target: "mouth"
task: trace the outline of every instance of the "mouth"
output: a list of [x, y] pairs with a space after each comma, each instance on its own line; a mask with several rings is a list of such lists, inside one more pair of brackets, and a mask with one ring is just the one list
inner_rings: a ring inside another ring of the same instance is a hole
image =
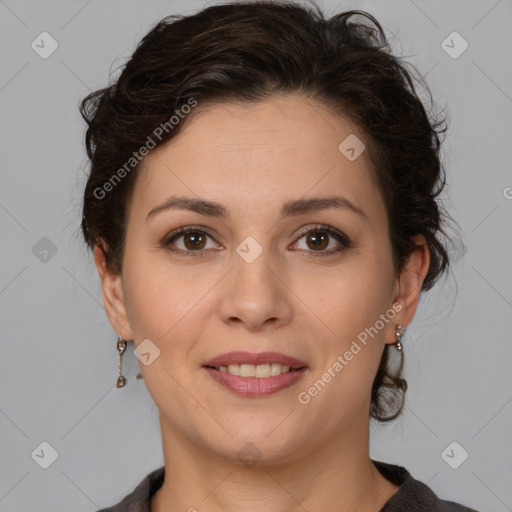
[[247, 397], [260, 397], [272, 394], [293, 385], [301, 379], [309, 368], [305, 363], [293, 357], [274, 352], [257, 353], [239, 352], [231, 352], [217, 357], [208, 361], [202, 366], [215, 381], [237, 395]]
[[251, 366], [264, 366], [269, 365], [272, 371], [272, 365], [274, 365], [274, 371], [277, 371], [278, 365], [289, 368], [284, 371], [291, 369], [299, 369], [307, 366], [306, 363], [294, 357], [278, 352], [262, 352], [256, 353], [241, 351], [231, 351], [217, 356], [203, 363], [203, 366], [217, 368], [225, 367], [229, 369], [230, 366], [236, 367]]
[[283, 365], [279, 363], [265, 363], [256, 365], [250, 364], [234, 364], [215, 366], [204, 365], [203, 367], [232, 375], [244, 377], [269, 378], [283, 374], [295, 372], [307, 367], [303, 366], [294, 368], [287, 365]]

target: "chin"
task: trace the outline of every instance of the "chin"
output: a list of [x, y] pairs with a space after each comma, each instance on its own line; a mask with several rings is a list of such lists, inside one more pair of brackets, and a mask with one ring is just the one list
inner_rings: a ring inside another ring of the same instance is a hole
[[248, 422], [244, 428], [241, 424], [233, 432], [237, 432], [232, 436], [226, 435], [216, 442], [211, 439], [207, 441], [210, 451], [222, 458], [239, 462], [250, 467], [255, 465], [262, 466], [273, 466], [292, 461], [299, 457], [299, 449], [302, 444], [307, 442], [307, 437], [303, 430], [301, 433], [299, 427], [295, 433], [285, 430], [278, 432], [279, 428], [275, 429], [283, 419], [282, 415], [273, 422]]

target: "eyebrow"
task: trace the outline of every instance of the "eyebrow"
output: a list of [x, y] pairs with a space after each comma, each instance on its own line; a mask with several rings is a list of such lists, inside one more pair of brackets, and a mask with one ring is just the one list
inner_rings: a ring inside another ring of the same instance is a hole
[[[346, 198], [339, 196], [329, 196], [294, 200], [287, 202], [282, 206], [280, 214], [280, 220], [286, 217], [292, 217], [315, 212], [330, 208], [343, 209], [354, 213], [362, 217], [368, 221], [366, 213]], [[147, 214], [146, 221], [161, 212], [176, 209], [182, 209], [198, 213], [205, 216], [227, 220], [231, 218], [230, 213], [222, 204], [207, 200], [184, 197], [171, 197], [163, 203], [156, 206]]]

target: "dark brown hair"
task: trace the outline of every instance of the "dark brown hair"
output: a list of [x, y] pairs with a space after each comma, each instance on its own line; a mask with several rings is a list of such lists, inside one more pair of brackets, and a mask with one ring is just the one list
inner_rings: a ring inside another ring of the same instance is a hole
[[[90, 163], [90, 172], [84, 193], [82, 231], [88, 247], [98, 244], [103, 249], [109, 270], [120, 273], [126, 228], [126, 211], [136, 180], [140, 149], [151, 141], [156, 147], [176, 136], [187, 125], [184, 106], [198, 103], [199, 108], [222, 101], [256, 102], [275, 94], [298, 93], [315, 100], [357, 125], [366, 137], [367, 147], [387, 210], [394, 265], [398, 274], [416, 247], [413, 236], [424, 235], [432, 260], [421, 290], [429, 290], [448, 267], [448, 254], [437, 235], [445, 235], [443, 224], [445, 213], [436, 199], [446, 183], [440, 156], [441, 135], [446, 131], [446, 122], [428, 114], [415, 89], [417, 82], [432, 97], [423, 79], [417, 77], [414, 68], [393, 55], [383, 29], [374, 17], [363, 11], [348, 11], [326, 18], [316, 5], [305, 6], [292, 2], [252, 1], [210, 6], [191, 16], [167, 16], [145, 35], [117, 79], [109, 86], [88, 95], [80, 104], [80, 112], [87, 123], [86, 148]], [[381, 421], [391, 420], [401, 412], [407, 386], [404, 380], [388, 369], [388, 344], [386, 344], [372, 390], [370, 415]], [[160, 126], [168, 126], [158, 137], [152, 136]], [[169, 123], [170, 117], [179, 115], [179, 123]]]

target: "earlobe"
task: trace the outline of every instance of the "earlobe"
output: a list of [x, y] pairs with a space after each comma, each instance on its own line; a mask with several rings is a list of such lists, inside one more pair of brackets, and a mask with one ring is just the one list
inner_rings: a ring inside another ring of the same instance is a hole
[[406, 326], [411, 323], [415, 314], [423, 282], [428, 272], [430, 264], [430, 255], [426, 241], [422, 234], [413, 238], [418, 246], [416, 250], [411, 254], [398, 278], [398, 282], [399, 292], [392, 302], [399, 302], [403, 308], [400, 313], [400, 323]]
[[116, 333], [126, 340], [132, 340], [133, 336], [129, 325], [127, 313], [125, 305], [122, 277], [120, 273], [114, 273], [109, 270], [106, 257], [105, 244], [101, 239], [94, 247], [93, 251], [95, 264], [101, 281], [103, 300], [107, 316], [112, 326]]

